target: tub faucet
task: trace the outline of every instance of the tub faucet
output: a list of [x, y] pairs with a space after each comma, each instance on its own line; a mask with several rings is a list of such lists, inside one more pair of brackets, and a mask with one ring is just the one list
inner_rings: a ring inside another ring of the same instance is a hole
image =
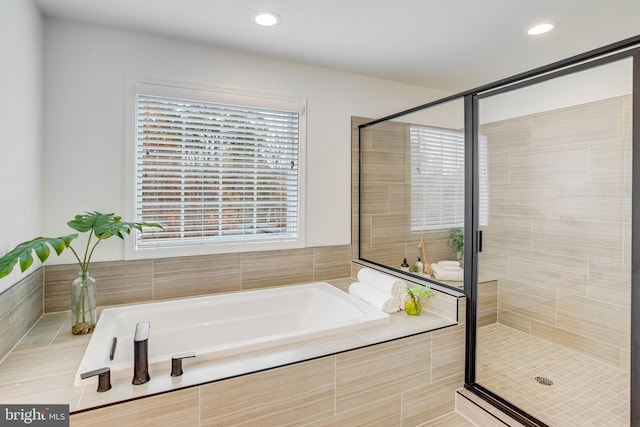
[[149, 381], [150, 377], [148, 371], [148, 342], [150, 325], [149, 321], [137, 323], [134, 338], [134, 374], [132, 384], [136, 385], [143, 384]]

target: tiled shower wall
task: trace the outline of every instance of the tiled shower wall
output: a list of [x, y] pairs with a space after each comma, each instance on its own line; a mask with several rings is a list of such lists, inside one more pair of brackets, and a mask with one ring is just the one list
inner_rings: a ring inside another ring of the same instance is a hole
[[631, 163], [631, 97], [627, 96], [481, 125], [480, 133], [488, 137], [490, 200], [489, 226], [484, 229], [479, 269], [481, 275], [498, 280], [498, 322], [566, 346], [617, 367], [629, 370]]
[[[361, 147], [363, 159], [362, 171], [363, 189], [360, 199], [354, 197], [353, 210], [355, 216], [358, 212], [358, 200], [362, 211], [362, 240], [361, 245], [363, 258], [383, 264], [399, 268], [404, 257], [412, 264], [421, 254], [418, 244], [421, 236], [421, 232], [411, 232], [410, 226], [411, 193], [409, 124], [392, 121], [386, 121], [364, 129], [362, 135]], [[449, 230], [423, 233], [429, 262], [451, 259], [452, 255], [448, 242]], [[369, 120], [359, 118], [352, 118], [353, 164], [354, 182], [353, 194], [358, 194], [357, 184], [359, 167], [358, 150], [358, 126]], [[355, 229], [353, 242], [357, 242], [357, 229]], [[352, 222], [357, 225], [357, 215]]]

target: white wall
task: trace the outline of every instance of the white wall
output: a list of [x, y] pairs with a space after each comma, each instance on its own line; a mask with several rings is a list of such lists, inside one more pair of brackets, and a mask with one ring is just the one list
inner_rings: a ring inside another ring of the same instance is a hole
[[[41, 169], [42, 147], [42, 83], [43, 21], [37, 8], [31, 1], [19, 0], [1, 0], [0, 5], [0, 55], [2, 63], [0, 67], [0, 179], [1, 186], [0, 231], [0, 255], [3, 255], [19, 243], [37, 236], [42, 232], [42, 176]], [[0, 280], [0, 293], [24, 276], [17, 267], [12, 274]]]
[[626, 95], [632, 93], [632, 61], [630, 57], [568, 75], [559, 77], [509, 92], [486, 98], [481, 99], [479, 103], [479, 119], [481, 124], [491, 123], [512, 118], [584, 104], [591, 102]]
[[[124, 160], [126, 149], [126, 85], [129, 78], [140, 78], [181, 82], [190, 85], [212, 86], [278, 94], [307, 98], [307, 226], [306, 245], [311, 246], [350, 244], [350, 225], [350, 116], [380, 117], [445, 96], [445, 92], [353, 74], [226, 51], [209, 47], [57, 20], [47, 20], [45, 26], [45, 150], [44, 168], [46, 175], [44, 201], [47, 214], [44, 220], [44, 231], [49, 234], [68, 233], [65, 222], [75, 214], [87, 210], [124, 212]], [[97, 253], [95, 260], [123, 259], [123, 243], [111, 238]], [[56, 262], [73, 262], [72, 258], [63, 256]]]

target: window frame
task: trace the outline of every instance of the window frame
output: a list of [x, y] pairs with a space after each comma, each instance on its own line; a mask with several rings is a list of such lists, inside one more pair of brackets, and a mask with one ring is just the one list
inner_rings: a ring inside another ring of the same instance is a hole
[[267, 93], [215, 87], [199, 87], [165, 82], [132, 80], [128, 81], [126, 146], [125, 205], [127, 217], [136, 218], [137, 154], [137, 105], [138, 95], [143, 95], [192, 100], [202, 102], [218, 103], [298, 112], [298, 176], [297, 185], [298, 203], [297, 222], [298, 234], [296, 238], [287, 238], [279, 240], [246, 240], [231, 242], [204, 242], [158, 246], [147, 245], [143, 247], [138, 246], [139, 231], [125, 242], [125, 259], [142, 259], [245, 252], [304, 248], [306, 231], [305, 223], [306, 153], [306, 98], [298, 97], [288, 97]]

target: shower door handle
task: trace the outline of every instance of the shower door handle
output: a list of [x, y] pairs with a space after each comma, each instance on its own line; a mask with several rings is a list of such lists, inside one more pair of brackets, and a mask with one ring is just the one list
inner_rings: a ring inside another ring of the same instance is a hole
[[482, 252], [482, 234], [483, 234], [482, 230], [480, 230], [478, 231], [477, 240], [477, 248], [479, 253]]

